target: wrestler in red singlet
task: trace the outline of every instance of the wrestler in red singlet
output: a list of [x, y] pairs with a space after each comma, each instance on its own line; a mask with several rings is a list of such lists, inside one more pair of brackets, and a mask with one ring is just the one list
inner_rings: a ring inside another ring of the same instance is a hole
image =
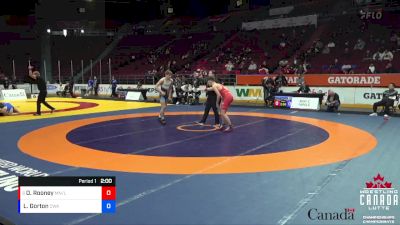
[[[225, 125], [227, 125], [227, 128], [222, 131], [229, 132], [233, 130], [233, 129], [231, 121], [228, 115], [227, 116], [227, 111], [230, 105], [233, 101], [233, 96], [229, 90], [221, 84], [217, 83], [213, 77], [209, 77], [207, 84], [210, 88], [207, 88], [207, 91], [213, 91], [216, 93], [217, 97], [217, 103], [221, 98], [222, 102], [220, 106], [221, 110], [220, 114], [223, 120]], [[221, 131], [223, 127], [224, 126], [221, 126]]]
[[219, 90], [222, 98], [221, 109], [225, 111], [226, 112], [233, 101], [233, 96], [229, 90], [223, 85], [221, 83], [221, 90]]

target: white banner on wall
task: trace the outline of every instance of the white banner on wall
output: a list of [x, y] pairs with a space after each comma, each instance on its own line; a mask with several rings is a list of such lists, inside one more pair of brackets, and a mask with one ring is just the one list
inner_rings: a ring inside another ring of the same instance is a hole
[[242, 23], [242, 29], [247, 30], [251, 30], [258, 29], [256, 30], [269, 29], [278, 28], [291, 27], [298, 26], [313, 25], [317, 25], [317, 15], [308, 15], [306, 16], [302, 16], [286, 18], [273, 19], [260, 21], [246, 22]]
[[[338, 93], [342, 104], [366, 104], [370, 105], [382, 99], [382, 93], [388, 88], [371, 88], [349, 87], [310, 87], [313, 92], [327, 93], [329, 89], [331, 89]], [[244, 100], [246, 101], [263, 100], [263, 88], [260, 86], [227, 86], [227, 87], [233, 95], [235, 100]], [[111, 96], [111, 85], [107, 84], [103, 84], [99, 86], [99, 95], [104, 96]], [[157, 97], [159, 96], [158, 92], [154, 89], [155, 85], [143, 85], [143, 88], [148, 88], [147, 97]], [[74, 93], [78, 95], [81, 93], [81, 89], [87, 89], [87, 84], [75, 84], [74, 89]], [[48, 94], [55, 94], [58, 88], [58, 84], [48, 85]], [[284, 87], [280, 89], [284, 92], [296, 92], [299, 87]], [[24, 89], [26, 93], [30, 93], [30, 85], [28, 84], [17, 85], [19, 89]], [[128, 89], [129, 88], [135, 88], [137, 85], [118, 85], [118, 88]], [[33, 85], [34, 93], [38, 93], [35, 85]], [[200, 98], [205, 98], [205, 92], [202, 92]], [[200, 86], [200, 90], [204, 90], [204, 86]]]
[[8, 101], [9, 100], [26, 100], [27, 98], [27, 97], [26, 93], [24, 89], [10, 89], [8, 90], [1, 90], [0, 93], [0, 100]]

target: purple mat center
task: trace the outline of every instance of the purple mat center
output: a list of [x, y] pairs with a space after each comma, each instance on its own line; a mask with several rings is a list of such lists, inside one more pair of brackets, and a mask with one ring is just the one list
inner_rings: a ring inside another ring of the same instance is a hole
[[[167, 126], [162, 126], [155, 117], [130, 118], [97, 123], [88, 125], [75, 129], [68, 133], [67, 139], [71, 142], [81, 146], [98, 150], [117, 153], [156, 156], [199, 157], [250, 155], [280, 152], [294, 150], [315, 145], [325, 141], [329, 136], [326, 131], [318, 127], [304, 123], [286, 120], [246, 116], [230, 116], [235, 127], [232, 133], [224, 133], [220, 131], [208, 131], [198, 132], [177, 130], [177, 127], [183, 125], [186, 130], [208, 130], [213, 128], [209, 126], [202, 127], [193, 123], [199, 120], [199, 116], [185, 115], [183, 116], [167, 116]], [[208, 124], [213, 124], [213, 116], [209, 116]]]

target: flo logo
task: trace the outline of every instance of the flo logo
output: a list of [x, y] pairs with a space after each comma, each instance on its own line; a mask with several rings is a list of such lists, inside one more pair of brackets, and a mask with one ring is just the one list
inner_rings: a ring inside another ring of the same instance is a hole
[[366, 207], [371, 211], [388, 211], [393, 206], [398, 206], [398, 190], [393, 187], [391, 182], [385, 181], [385, 177], [381, 176], [378, 172], [377, 176], [373, 177], [373, 180], [365, 182], [365, 188], [360, 190], [360, 205]]
[[308, 218], [312, 220], [328, 221], [337, 220], [345, 221], [346, 220], [354, 220], [355, 213], [355, 209], [353, 208], [346, 208], [342, 210], [344, 211], [334, 212], [327, 212], [319, 211], [318, 209], [314, 208], [313, 208], [308, 211]]

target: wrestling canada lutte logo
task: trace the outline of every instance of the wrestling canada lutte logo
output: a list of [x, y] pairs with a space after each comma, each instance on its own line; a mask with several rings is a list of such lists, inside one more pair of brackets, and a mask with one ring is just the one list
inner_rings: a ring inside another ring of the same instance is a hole
[[378, 223], [383, 224], [387, 223], [391, 224], [395, 223], [395, 216], [387, 215], [387, 213], [395, 211], [398, 206], [398, 190], [392, 186], [394, 186], [392, 182], [385, 180], [385, 177], [379, 173], [371, 180], [366, 182], [364, 188], [360, 190], [360, 196], [359, 201], [361, 207], [366, 207], [369, 212], [379, 212], [380, 215], [373, 215], [363, 216], [363, 223]]

